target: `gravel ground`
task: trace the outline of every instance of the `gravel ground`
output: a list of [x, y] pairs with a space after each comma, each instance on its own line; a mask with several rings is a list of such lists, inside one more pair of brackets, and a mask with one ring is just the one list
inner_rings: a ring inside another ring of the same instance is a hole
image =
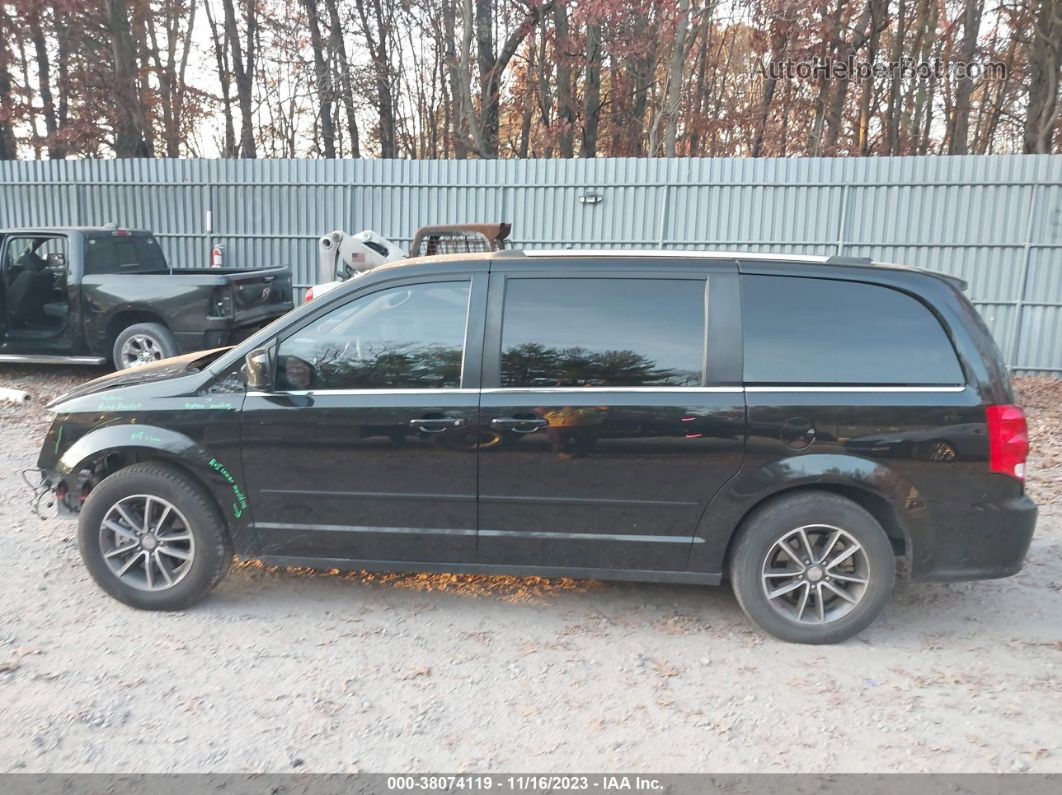
[[552, 771], [885, 772], [1062, 771], [1062, 381], [1025, 379], [1019, 384], [1032, 421], [1030, 488], [1041, 504], [1041, 522], [1024, 571], [1008, 580], [959, 584], [901, 583], [881, 620], [856, 639], [835, 647], [799, 647], [765, 639], [750, 628], [728, 589], [451, 575], [342, 575], [239, 564], [206, 602], [182, 614], [151, 614], [126, 608], [98, 591], [79, 562], [73, 523], [35, 518], [17, 471], [34, 465], [45, 416], [40, 402], [90, 375], [84, 370], [5, 368], [0, 384], [30, 390], [38, 399], [28, 407], [0, 406], [0, 743], [0, 771], [127, 772], [216, 771]]

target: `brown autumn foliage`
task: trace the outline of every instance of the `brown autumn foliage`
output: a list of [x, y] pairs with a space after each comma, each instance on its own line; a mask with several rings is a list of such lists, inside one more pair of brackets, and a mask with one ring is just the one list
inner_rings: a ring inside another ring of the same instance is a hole
[[654, 156], [821, 156], [1062, 152], [1062, 0], [731, 0], [251, 0], [7, 0], [0, 3], [0, 158], [129, 157], [357, 157], [442, 158]]

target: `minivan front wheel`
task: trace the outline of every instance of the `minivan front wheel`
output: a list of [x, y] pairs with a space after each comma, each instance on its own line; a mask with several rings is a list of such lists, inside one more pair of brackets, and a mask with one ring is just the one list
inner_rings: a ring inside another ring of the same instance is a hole
[[126, 467], [102, 480], [89, 494], [79, 515], [79, 547], [88, 571], [103, 590], [123, 603], [142, 609], [168, 610], [183, 609], [199, 601], [222, 579], [232, 559], [232, 548], [218, 510], [203, 487], [177, 469], [163, 464], [147, 462]]
[[843, 641], [862, 631], [881, 613], [892, 591], [896, 574], [893, 548], [881, 525], [869, 512], [848, 499], [826, 492], [806, 492], [774, 500], [752, 514], [743, 525], [731, 560], [730, 575], [737, 600], [751, 620], [766, 632], [789, 642], [817, 644]]

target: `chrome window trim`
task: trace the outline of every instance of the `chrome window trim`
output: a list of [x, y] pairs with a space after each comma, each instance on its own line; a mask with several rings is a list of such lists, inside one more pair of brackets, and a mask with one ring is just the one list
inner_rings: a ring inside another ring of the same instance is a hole
[[545, 394], [636, 393], [709, 393], [728, 394], [781, 392], [786, 393], [962, 393], [969, 387], [962, 385], [923, 386], [870, 385], [854, 386], [789, 386], [608, 386], [534, 387], [452, 388], [407, 388], [385, 389], [374, 388], [360, 389], [280, 390], [272, 392], [253, 391], [245, 393], [247, 397], [268, 397], [280, 395], [304, 396], [323, 395], [402, 395]]
[[770, 253], [709, 250], [618, 249], [567, 249], [546, 248], [542, 249], [523, 249], [524, 256], [532, 258], [561, 257], [606, 257], [627, 258], [640, 257], [647, 258], [718, 259], [805, 262], [823, 264], [827, 263], [828, 257], [819, 255], [775, 254]]
[[252, 391], [246, 393], [246, 397], [269, 397], [281, 395], [302, 396], [327, 395], [426, 395], [441, 394], [445, 395], [464, 394], [478, 394], [480, 390], [476, 388], [402, 388], [390, 389], [368, 388], [366, 389], [329, 389], [307, 390], [279, 390], [271, 392]]
[[842, 386], [746, 386], [744, 391], [754, 393], [787, 392], [851, 393], [874, 393], [878, 392], [895, 393], [960, 393], [968, 388], [964, 385], [914, 386], [880, 385]]
[[517, 393], [549, 394], [558, 393], [572, 394], [589, 393], [626, 393], [630, 392], [643, 393], [730, 393], [739, 394], [743, 392], [743, 388], [739, 386], [589, 386], [570, 386], [568, 387], [505, 387], [485, 388], [481, 390], [484, 394]]

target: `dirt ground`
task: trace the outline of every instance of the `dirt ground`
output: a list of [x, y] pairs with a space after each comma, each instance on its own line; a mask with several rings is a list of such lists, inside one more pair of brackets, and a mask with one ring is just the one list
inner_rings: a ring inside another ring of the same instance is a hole
[[1007, 580], [957, 584], [901, 583], [883, 617], [860, 637], [836, 647], [800, 647], [763, 638], [750, 627], [726, 588], [438, 575], [341, 575], [240, 564], [200, 607], [177, 614], [141, 613], [114, 602], [93, 585], [79, 560], [73, 523], [34, 518], [19, 471], [34, 465], [46, 417], [42, 402], [91, 374], [83, 370], [4, 368], [0, 385], [28, 389], [36, 398], [29, 407], [0, 407], [0, 772], [27, 771], [525, 771], [910, 772], [1062, 771], [1062, 381], [1023, 378], [1019, 387], [1031, 420], [1030, 490], [1040, 503], [1042, 517], [1024, 571]]

